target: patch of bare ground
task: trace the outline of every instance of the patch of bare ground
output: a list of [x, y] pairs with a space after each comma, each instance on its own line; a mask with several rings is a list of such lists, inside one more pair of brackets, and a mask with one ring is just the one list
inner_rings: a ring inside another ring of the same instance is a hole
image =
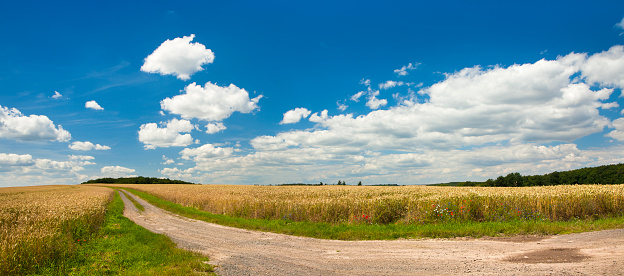
[[216, 272], [221, 275], [451, 275], [569, 275], [574, 274], [597, 275], [624, 275], [624, 229], [601, 231], [567, 235], [539, 237], [535, 236], [501, 237], [474, 239], [424, 239], [416, 240], [404, 239], [389, 241], [348, 241], [324, 240], [233, 228], [185, 218], [159, 209], [132, 195], [146, 210], [141, 212], [122, 194], [126, 207], [124, 215], [150, 231], [167, 235], [181, 247], [208, 255], [212, 264], [217, 266]]
[[544, 249], [517, 255], [506, 259], [511, 262], [522, 263], [528, 263], [532, 264], [537, 263], [571, 263], [580, 262], [590, 258], [588, 255], [582, 254], [578, 248], [553, 248], [549, 249]]

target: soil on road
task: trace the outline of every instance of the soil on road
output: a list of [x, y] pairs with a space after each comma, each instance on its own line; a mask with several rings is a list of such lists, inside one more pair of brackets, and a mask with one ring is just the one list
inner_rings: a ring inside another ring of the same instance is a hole
[[203, 253], [209, 256], [219, 275], [457, 275], [461, 274], [490, 275], [624, 275], [624, 229], [611, 230], [564, 235], [541, 237], [473, 238], [376, 241], [348, 241], [326, 240], [247, 230], [223, 226], [182, 217], [160, 209], [131, 194], [133, 198], [146, 208], [142, 213], [121, 193], [125, 206], [124, 215], [150, 231], [167, 235], [182, 248]]

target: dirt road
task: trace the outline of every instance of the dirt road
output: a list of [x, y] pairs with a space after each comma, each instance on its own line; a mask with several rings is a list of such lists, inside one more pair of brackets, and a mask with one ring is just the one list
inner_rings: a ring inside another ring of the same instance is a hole
[[624, 229], [612, 230], [546, 237], [521, 237], [490, 239], [437, 239], [378, 241], [347, 241], [323, 240], [232, 228], [181, 217], [155, 207], [135, 196], [131, 195], [146, 208], [141, 214], [130, 201], [122, 194], [125, 205], [124, 215], [150, 231], [167, 235], [182, 248], [208, 254], [219, 275], [456, 275], [461, 274], [490, 275], [624, 275]]

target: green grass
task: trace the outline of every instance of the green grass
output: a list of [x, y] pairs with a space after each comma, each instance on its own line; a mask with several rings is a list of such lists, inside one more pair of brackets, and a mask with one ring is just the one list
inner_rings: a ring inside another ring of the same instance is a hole
[[143, 206], [136, 201], [133, 197], [127, 196], [127, 197], [140, 212], [144, 212], [145, 210], [144, 206]]
[[169, 238], [164, 235], [153, 233], [134, 223], [123, 216], [124, 203], [116, 192], [115, 197], [110, 204], [104, 223], [95, 237], [89, 240], [82, 241], [77, 253], [71, 258], [55, 260], [53, 264], [47, 267], [43, 267], [30, 275], [208, 275], [214, 275], [212, 266], [207, 264], [208, 258], [195, 253], [176, 248], [176, 246]]
[[503, 222], [446, 222], [422, 224], [341, 224], [335, 225], [326, 223], [298, 222], [287, 220], [248, 219], [209, 213], [164, 200], [146, 193], [131, 189], [123, 188], [129, 191], [156, 206], [174, 213], [191, 218], [233, 227], [302, 236], [326, 239], [353, 240], [377, 240], [407, 238], [442, 238], [465, 237], [500, 236], [523, 235], [544, 235], [563, 234], [620, 228], [624, 228], [624, 216], [598, 218], [583, 220], [577, 219], [566, 221], [528, 220], [514, 220]]

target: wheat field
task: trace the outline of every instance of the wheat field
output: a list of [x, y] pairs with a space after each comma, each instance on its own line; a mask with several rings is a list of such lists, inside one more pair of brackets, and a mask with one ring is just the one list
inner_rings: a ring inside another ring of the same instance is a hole
[[104, 219], [108, 202], [113, 198], [113, 190], [109, 188], [79, 185], [81, 186], [41, 186], [0, 188], [0, 275], [20, 274], [34, 267], [40, 266], [73, 253], [75, 248], [78, 244], [87, 240], [97, 229]]
[[581, 219], [624, 215], [624, 185], [571, 185], [532, 187], [441, 187], [419, 186], [380, 187], [364, 186], [273, 186], [217, 185], [118, 184], [109, 186], [132, 188], [184, 206], [188, 206], [212, 213], [245, 218], [282, 219], [298, 221], [325, 222], [335, 224], [345, 223], [354, 224], [362, 223], [373, 224], [404, 223], [435, 223], [449, 221], [507, 221], [516, 219], [562, 221], [576, 218]]

